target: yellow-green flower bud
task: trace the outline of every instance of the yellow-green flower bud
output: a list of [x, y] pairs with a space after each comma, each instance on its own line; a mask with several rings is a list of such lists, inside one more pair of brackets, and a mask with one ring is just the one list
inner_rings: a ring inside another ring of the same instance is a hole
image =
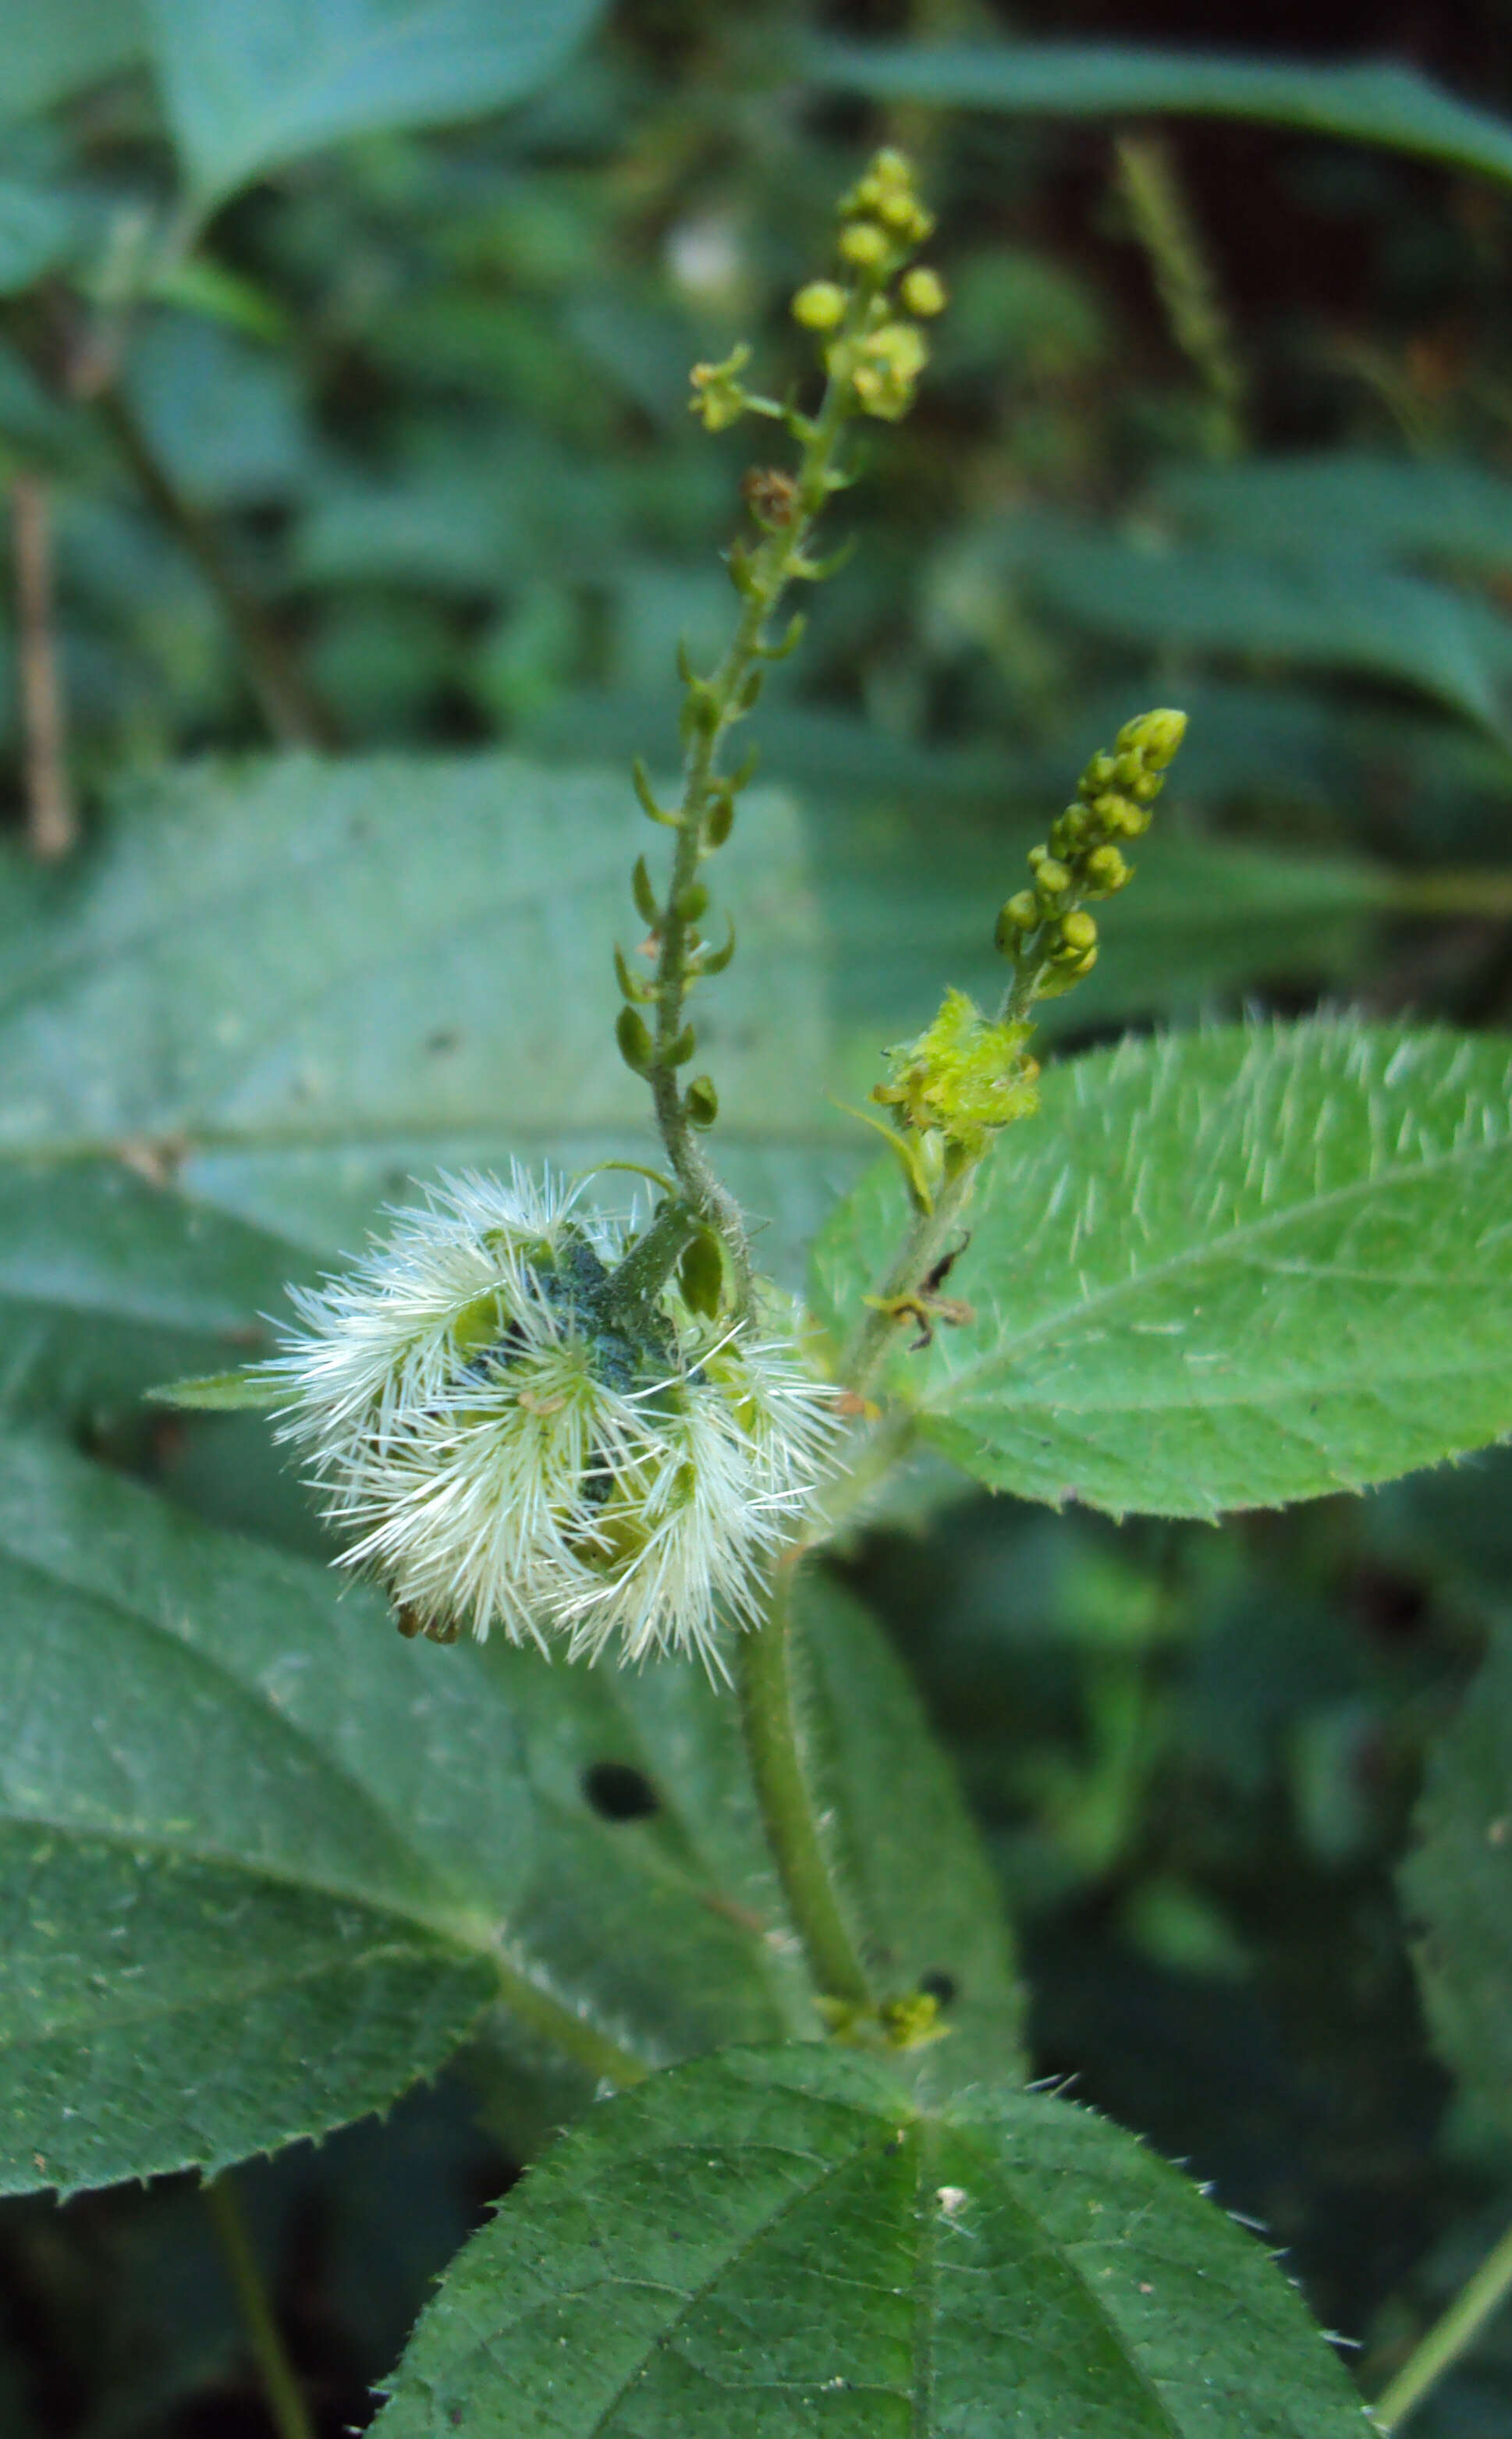
[[1177, 754], [1186, 731], [1187, 717], [1184, 712], [1169, 708], [1153, 710], [1129, 722], [1119, 733], [1117, 743], [1119, 751], [1137, 751], [1148, 767], [1161, 772], [1166, 769]]
[[864, 411], [882, 419], [899, 420], [912, 403], [914, 383], [928, 360], [928, 347], [916, 325], [895, 320], [869, 334], [862, 344], [862, 358], [852, 377], [856, 395]]
[[907, 155], [896, 147], [885, 147], [879, 150], [870, 166], [869, 175], [884, 189], [911, 191], [914, 178], [913, 166]]
[[1063, 861], [1073, 858], [1086, 843], [1093, 826], [1087, 808], [1077, 804], [1067, 807], [1052, 827], [1050, 837], [1050, 851]]
[[751, 346], [743, 343], [736, 347], [729, 357], [720, 364], [703, 363], [693, 365], [690, 376], [695, 393], [689, 410], [700, 416], [707, 431], [715, 434], [733, 425], [746, 410], [747, 397], [738, 376], [751, 356]]
[[1014, 894], [1002, 907], [997, 921], [995, 939], [998, 949], [1010, 953], [1017, 944], [1018, 936], [1037, 928], [1042, 917], [1039, 901], [1032, 891], [1025, 890]]
[[878, 207], [878, 217], [895, 236], [907, 240], [913, 238], [918, 208], [911, 193], [900, 190], [884, 194]]
[[1078, 783], [1078, 793], [1089, 802], [1112, 785], [1115, 772], [1114, 757], [1105, 752], [1100, 752], [1092, 757], [1085, 769]]
[[899, 291], [901, 301], [908, 311], [921, 317], [928, 318], [938, 314], [945, 310], [947, 295], [943, 283], [933, 269], [919, 265], [908, 272], [902, 280]]
[[837, 327], [844, 317], [846, 302], [845, 292], [834, 281], [819, 280], [809, 283], [797, 292], [792, 299], [791, 311], [794, 319], [804, 328], [817, 331], [827, 331]]
[[1148, 809], [1136, 804], [1132, 799], [1111, 792], [1096, 797], [1091, 809], [1109, 838], [1137, 838], [1149, 827], [1150, 816]]
[[1094, 917], [1084, 912], [1073, 911], [1061, 917], [1058, 924], [1059, 949], [1067, 951], [1078, 958], [1095, 946], [1097, 939], [1097, 926]]
[[1041, 860], [1036, 870], [1035, 886], [1041, 901], [1051, 905], [1068, 893], [1072, 885], [1072, 875], [1065, 865], [1056, 859], [1046, 856]]
[[1099, 897], [1110, 896], [1124, 888], [1132, 877], [1132, 870], [1118, 848], [1112, 845], [1103, 845], [1092, 850], [1087, 856], [1083, 869], [1084, 884], [1090, 894]]
[[839, 242], [839, 250], [844, 259], [862, 270], [878, 268], [885, 261], [890, 250], [889, 240], [884, 231], [872, 221], [861, 220], [847, 226], [842, 233]]

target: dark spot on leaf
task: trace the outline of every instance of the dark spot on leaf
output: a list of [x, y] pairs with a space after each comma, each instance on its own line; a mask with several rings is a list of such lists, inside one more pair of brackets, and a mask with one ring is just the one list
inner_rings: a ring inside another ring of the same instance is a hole
[[933, 1970], [920, 1975], [918, 1986], [921, 1992], [935, 1999], [941, 2009], [949, 2007], [957, 1996], [958, 1986], [954, 1977], [943, 1970]]
[[601, 1818], [617, 1823], [651, 1817], [660, 1809], [660, 1797], [646, 1773], [628, 1764], [607, 1761], [593, 1765], [583, 1773], [582, 1786], [587, 1802]]

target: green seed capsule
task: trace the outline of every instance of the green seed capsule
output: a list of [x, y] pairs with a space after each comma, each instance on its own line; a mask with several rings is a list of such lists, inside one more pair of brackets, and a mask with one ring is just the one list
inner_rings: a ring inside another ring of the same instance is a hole
[[627, 1005], [620, 1010], [615, 1028], [617, 1043], [626, 1064], [636, 1074], [645, 1077], [649, 1072], [653, 1059], [653, 1046], [649, 1028], [634, 1008]]
[[684, 1109], [690, 1124], [701, 1130], [714, 1126], [719, 1113], [718, 1096], [712, 1079], [705, 1075], [693, 1078], [686, 1088], [684, 1097]]

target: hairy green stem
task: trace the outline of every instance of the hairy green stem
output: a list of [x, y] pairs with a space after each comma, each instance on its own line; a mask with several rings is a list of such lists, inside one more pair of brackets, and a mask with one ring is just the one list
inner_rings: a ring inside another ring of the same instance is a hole
[[908, 1300], [917, 1295], [934, 1268], [949, 1251], [951, 1238], [970, 1198], [981, 1161], [957, 1152], [948, 1155], [946, 1172], [930, 1210], [917, 1215], [876, 1296], [868, 1300], [867, 1309], [840, 1364], [837, 1376], [842, 1385], [860, 1397], [867, 1393], [902, 1326], [916, 1326], [916, 1316], [908, 1309]]
[[158, 456], [116, 382], [112, 381], [98, 393], [97, 408], [148, 501], [181, 542], [215, 595], [237, 639], [250, 685], [273, 736], [280, 742], [326, 752], [337, 751], [341, 741], [333, 718], [311, 691], [280, 632], [234, 570], [215, 525], [182, 493]]
[[1404, 2424], [1435, 2383], [1456, 2360], [1512, 2293], [1512, 2230], [1509, 2226], [1484, 2263], [1430, 2329], [1370, 2411], [1380, 2430], [1393, 2432]]
[[[676, 1051], [685, 1029], [686, 994], [699, 970], [691, 935], [699, 918], [685, 911], [702, 863], [711, 848], [709, 822], [721, 784], [718, 757], [730, 732], [751, 706], [752, 683], [769, 653], [767, 628], [790, 585], [809, 569], [805, 549], [834, 488], [835, 450], [855, 405], [849, 376], [829, 379], [817, 418], [803, 427], [803, 448], [786, 522], [772, 525], [742, 572], [742, 611], [728, 648], [710, 677], [694, 683], [688, 701], [694, 716], [684, 766], [671, 874], [655, 927], [658, 948], [654, 983], [656, 1012], [651, 1060], [648, 1073], [658, 1125], [670, 1166], [695, 1211], [719, 1232], [732, 1257], [738, 1310], [750, 1308], [751, 1260], [743, 1213], [715, 1173], [692, 1125], [677, 1077]], [[863, 282], [852, 302], [845, 331], [860, 326], [875, 291]]]
[[684, 1202], [676, 1201], [667, 1203], [614, 1270], [606, 1301], [608, 1312], [623, 1325], [633, 1326], [637, 1315], [651, 1306], [699, 1228], [698, 1219]]
[[780, 1569], [764, 1622], [736, 1638], [736, 1673], [744, 1738], [766, 1837], [809, 1967], [821, 1995], [867, 2010], [875, 2003], [869, 1978], [837, 1897], [805, 1771], [791, 1666], [792, 1566]]
[[252, 2246], [240, 2200], [228, 2177], [223, 2174], [206, 2182], [203, 2189], [215, 2233], [263, 2384], [270, 2415], [279, 2439], [315, 2439], [314, 2426], [282, 2339]]

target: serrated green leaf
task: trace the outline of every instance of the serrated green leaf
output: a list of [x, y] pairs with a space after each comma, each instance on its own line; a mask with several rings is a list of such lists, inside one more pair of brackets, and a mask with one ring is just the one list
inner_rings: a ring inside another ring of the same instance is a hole
[[949, 44], [885, 46], [824, 42], [807, 45], [806, 62], [815, 80], [883, 100], [1069, 117], [1170, 113], [1241, 118], [1402, 151], [1512, 184], [1512, 132], [1502, 119], [1458, 100], [1412, 70], [1391, 62], [1325, 66], [1120, 45]]
[[598, 2110], [556, 2146], [463, 2252], [419, 2324], [374, 2429], [377, 2439], [511, 2439], [527, 2430], [544, 2439], [790, 2439], [819, 2430], [839, 2439], [916, 2439], [1005, 2431], [1035, 2439], [1353, 2439], [1362, 2427], [1361, 2403], [1292, 2290], [1255, 2242], [1136, 2139], [1068, 2102], [1042, 2094], [979, 2092], [927, 2112], [882, 2065], [811, 2045], [735, 2052], [676, 2069]]
[[1414, 1815], [1415, 1847], [1399, 1871], [1403, 1896], [1416, 1932], [1414, 1957], [1435, 2048], [1476, 2103], [1503, 2129], [1512, 2133], [1512, 1641], [1499, 1632], [1457, 1717], [1431, 1746], [1424, 1789]]
[[[735, 1703], [689, 1666], [569, 1668], [510, 1647], [416, 1647], [397, 1635], [382, 1600], [322, 1569], [217, 1532], [62, 1450], [14, 1438], [0, 1442], [0, 1643], [8, 1697], [0, 1780], [6, 1934], [0, 1952], [0, 2189], [93, 2184], [193, 2163], [211, 2165], [361, 2115], [439, 2064], [493, 1999], [504, 2004], [495, 2038], [511, 2060], [563, 2041], [584, 2100], [600, 2074], [814, 2025], [745, 1775]], [[956, 1985], [962, 2072], [1017, 2072], [1017, 2001], [983, 1862], [906, 1687], [862, 1611], [815, 1585], [804, 1610], [825, 1687], [843, 1682], [854, 1712], [827, 1786], [837, 1807], [865, 1773], [916, 1812], [911, 1878], [857, 1891], [862, 1935], [901, 1977], [928, 1963]], [[952, 2079], [948, 2040], [926, 2055], [936, 2081]]]
[[600, 12], [601, 0], [565, 0], [546, 10], [519, 0], [264, 0], [252, 11], [233, 0], [148, 0], [151, 45], [169, 123], [198, 204], [205, 210], [269, 169], [352, 135], [479, 116], [521, 99], [562, 66]]
[[[321, 763], [297, 757], [157, 778], [125, 790], [87, 850], [63, 872], [44, 873], [15, 849], [0, 856], [0, 1163], [128, 1158], [175, 1180], [182, 1191], [324, 1255], [360, 1242], [377, 1208], [439, 1167], [506, 1169], [512, 1157], [578, 1168], [610, 1157], [644, 1157], [651, 1137], [648, 1096], [613, 1052], [613, 944], [633, 940], [627, 874], [642, 829], [624, 776], [545, 772], [493, 756]], [[742, 953], [693, 1011], [720, 1097], [721, 1166], [762, 1226], [762, 1264], [792, 1272], [835, 1162], [813, 1137], [830, 1117], [817, 1084], [827, 1061], [816, 922], [792, 808], [770, 792], [746, 800], [719, 881], [742, 906]]]
[[[1040, 1116], [1001, 1139], [970, 1210], [971, 1243], [951, 1284], [977, 1309], [969, 1325], [940, 1328], [929, 1352], [898, 1358], [892, 1377], [943, 1452], [991, 1486], [1056, 1503], [1072, 1497], [1112, 1511], [1197, 1516], [1359, 1487], [1484, 1445], [1512, 1431], [1512, 1075], [1504, 1041], [1323, 1022], [1293, 1027], [1236, 1028], [1127, 1044], [1048, 1071]], [[886, 1162], [837, 1210], [814, 1251], [817, 1305], [838, 1333], [852, 1321], [908, 1223], [895, 1163]]]

